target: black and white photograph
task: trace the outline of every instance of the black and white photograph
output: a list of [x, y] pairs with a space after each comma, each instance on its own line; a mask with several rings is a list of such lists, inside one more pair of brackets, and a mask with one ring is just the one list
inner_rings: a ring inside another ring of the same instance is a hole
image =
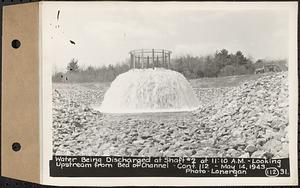
[[[51, 145], [52, 156], [120, 157], [187, 158], [235, 158], [262, 159], [268, 163], [281, 159], [289, 160], [290, 128], [290, 74], [291, 56], [290, 41], [291, 37], [291, 10], [277, 5], [272, 8], [267, 6], [256, 8], [249, 6], [226, 8], [218, 4], [209, 6], [199, 3], [140, 3], [98, 3], [75, 4], [49, 4], [43, 11], [43, 60], [51, 64], [51, 77], [52, 83], [51, 96], [52, 110]], [[289, 177], [289, 171], [279, 171]]]
[[[288, 99], [288, 13], [273, 11], [194, 11], [153, 9], [149, 10], [135, 8], [131, 10], [113, 9], [102, 12], [90, 12], [93, 18], [85, 14], [75, 18], [70, 10], [57, 10], [57, 19], [49, 20], [49, 29], [53, 30], [53, 36], [48, 35], [50, 41], [64, 43], [66, 49], [51, 50], [53, 62], [53, 90], [53, 153], [59, 155], [90, 155], [94, 156], [111, 155], [115, 156], [224, 157], [284, 158], [289, 156], [288, 145], [288, 110], [289, 106]], [[77, 20], [76, 26], [70, 24], [71, 18]]]

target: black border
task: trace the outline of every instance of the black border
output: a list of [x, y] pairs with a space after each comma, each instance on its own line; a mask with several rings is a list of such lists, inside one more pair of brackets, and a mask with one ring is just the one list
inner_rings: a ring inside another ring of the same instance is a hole
[[[33, 183], [22, 181], [4, 177], [0, 174], [0, 188], [21, 188], [25, 187], [32, 188], [46, 188], [56, 187], [54, 186], [49, 186], [41, 185]], [[0, 36], [1, 34], [0, 40], [1, 46], [0, 57], [1, 61], [0, 74], [0, 90], [1, 96], [2, 96], [2, 18], [3, 6], [10, 5], [27, 3], [41, 1], [39, 0], [1, 0], [0, 5], [0, 18], [1, 22], [0, 29]], [[300, 174], [300, 139], [299, 141], [300, 135], [300, 131], [299, 120], [298, 122], [298, 174]], [[297, 35], [298, 39], [298, 44], [297, 48], [298, 54], [298, 78], [300, 77], [299, 71], [300, 73], [299, 59], [300, 61], [299, 54], [299, 12], [298, 14], [298, 28], [297, 26], [298, 31]], [[273, 187], [298, 187], [296, 186], [271, 186]], [[298, 120], [300, 112], [299, 111], [300, 103], [298, 102]], [[259, 187], [257, 186], [239, 186], [242, 187]], [[269, 188], [270, 186], [258, 186], [260, 187]], [[1, 139], [1, 124], [0, 126], [0, 141]], [[233, 2], [237, 0], [230, 0], [232, 1], [224, 1], [226, 2]], [[299, 79], [298, 79], [298, 91], [299, 89], [299, 84], [300, 86]], [[298, 178], [298, 183], [300, 186], [300, 178]], [[1, 97], [0, 102], [0, 106], [2, 101], [2, 99], [3, 98]], [[1, 123], [1, 112], [0, 114], [0, 125]], [[299, 102], [299, 94], [299, 90], [298, 93], [298, 100]], [[1, 159], [0, 161], [0, 170], [1, 168]], [[253, 1], [256, 2], [261, 2], [263, 1]], [[207, 1], [213, 1], [211, 0], [204, 0]], [[242, 1], [248, 1], [246, 0], [239, 0]], [[225, 186], [228, 187], [234, 187], [232, 186]], [[224, 0], [218, 0], [223, 2]], [[0, 145], [0, 150], [1, 148], [1, 143]], [[289, 0], [292, 1], [296, 1], [294, 0]], [[66, 0], [64, 1], [68, 1], [70, 0]], [[75, 188], [79, 188], [81, 187], [77, 187]], [[215, 1], [217, 0], [212, 0]], [[72, 186], [67, 186], [70, 187]]]

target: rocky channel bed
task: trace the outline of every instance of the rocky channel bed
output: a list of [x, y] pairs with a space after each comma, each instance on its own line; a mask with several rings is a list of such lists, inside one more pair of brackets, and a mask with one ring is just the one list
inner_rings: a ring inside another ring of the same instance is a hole
[[121, 156], [154, 156], [181, 157], [185, 156], [200, 157], [236, 157], [269, 158], [283, 158], [288, 157], [288, 87], [287, 72], [264, 74], [255, 79], [246, 81], [234, 87], [200, 88], [193, 84], [194, 90], [200, 101], [201, 105], [198, 110], [190, 112], [135, 114], [103, 114], [93, 108], [100, 105], [105, 92], [110, 84], [53, 84], [53, 154], [58, 155], [77, 155], [100, 156], [106, 155]]

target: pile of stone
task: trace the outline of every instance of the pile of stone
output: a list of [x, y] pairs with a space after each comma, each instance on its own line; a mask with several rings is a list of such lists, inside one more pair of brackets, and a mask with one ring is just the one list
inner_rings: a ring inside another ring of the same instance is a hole
[[55, 154], [57, 150], [65, 152], [65, 155], [70, 155], [75, 153], [67, 148], [78, 144], [76, 139], [80, 134], [83, 135], [85, 129], [92, 129], [93, 127], [102, 115], [99, 111], [92, 110], [91, 105], [100, 104], [103, 99], [104, 94], [108, 87], [107, 85], [103, 85], [88, 84], [90, 85], [82, 84], [53, 84], [53, 88], [52, 95], [53, 96], [52, 103], [53, 107], [52, 111], [53, 115], [53, 151]]
[[71, 87], [67, 84], [54, 85], [53, 90], [53, 152], [57, 155], [91, 155], [100, 156], [104, 155], [127, 156], [164, 156], [222, 157], [282, 158], [288, 156], [288, 92], [287, 73], [277, 73], [275, 74], [266, 74], [255, 80], [244, 82], [237, 87], [215, 88], [194, 88], [195, 93], [197, 94], [202, 105], [198, 110], [192, 112], [170, 113], [136, 114], [103, 114], [93, 109], [91, 105], [103, 101], [103, 95], [108, 86], [98, 86], [92, 87], [81, 84], [75, 84]]
[[[216, 147], [227, 151], [225, 155], [235, 157], [242, 152], [241, 157], [246, 157], [259, 158], [263, 157], [272, 158], [280, 158], [288, 156], [288, 83], [286, 72], [262, 77], [255, 81], [244, 82], [241, 86], [233, 88], [224, 94], [220, 99], [210, 106], [211, 110], [207, 110], [207, 108], [201, 108], [196, 114], [200, 119], [202, 116], [202, 123], [209, 125], [210, 129], [213, 133], [213, 137]], [[204, 113], [208, 114], [203, 118], [202, 114]]]

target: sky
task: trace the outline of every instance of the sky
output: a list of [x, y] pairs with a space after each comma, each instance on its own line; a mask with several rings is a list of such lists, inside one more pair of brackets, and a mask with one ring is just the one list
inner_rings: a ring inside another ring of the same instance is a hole
[[[54, 71], [65, 71], [68, 64], [72, 58], [78, 59], [79, 66], [85, 68], [90, 65], [96, 67], [123, 62], [128, 58], [130, 50], [145, 48], [150, 49], [154, 48], [172, 50], [171, 58], [188, 54], [200, 56], [212, 54], [224, 48], [231, 53], [241, 50], [245, 55], [254, 59], [277, 59], [288, 58], [289, 24], [289, 12], [281, 6], [247, 6], [237, 7], [229, 3], [224, 6], [207, 5], [199, 3], [120, 3], [113, 2], [107, 3], [96, 2], [82, 3], [58, 3], [49, 2], [43, 4], [42, 13], [42, 53], [45, 61], [52, 62]], [[73, 45], [69, 40], [75, 41]]]

